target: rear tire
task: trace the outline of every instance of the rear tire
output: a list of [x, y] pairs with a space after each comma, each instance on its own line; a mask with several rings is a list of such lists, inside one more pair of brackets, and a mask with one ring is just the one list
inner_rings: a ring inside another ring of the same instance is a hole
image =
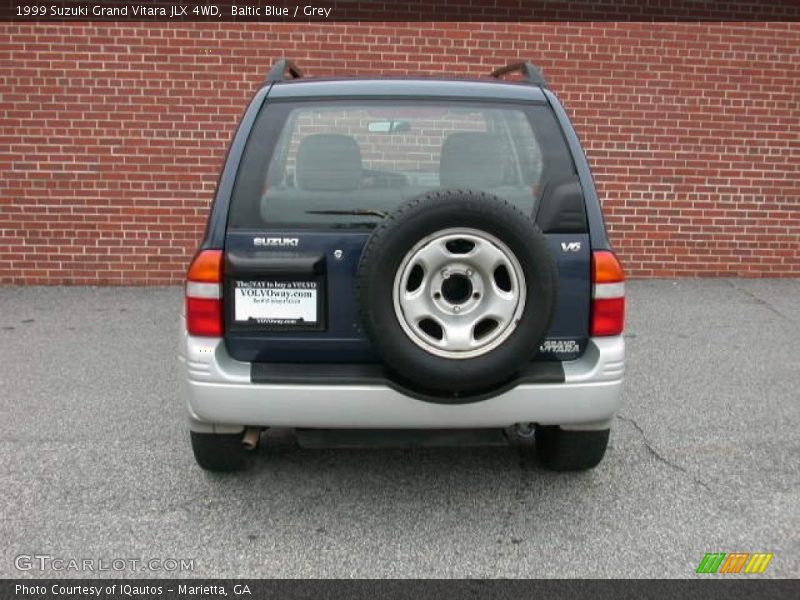
[[245, 448], [242, 442], [242, 433], [234, 434], [214, 434], [191, 431], [191, 444], [195, 459], [198, 465], [205, 470], [217, 472], [226, 472], [239, 471], [245, 469], [249, 465], [250, 451]]
[[604, 457], [608, 442], [610, 430], [586, 431], [574, 431], [564, 430], [557, 426], [541, 426], [537, 425], [535, 433], [535, 445], [539, 460], [545, 468], [555, 471], [579, 471], [591, 469], [598, 465]]

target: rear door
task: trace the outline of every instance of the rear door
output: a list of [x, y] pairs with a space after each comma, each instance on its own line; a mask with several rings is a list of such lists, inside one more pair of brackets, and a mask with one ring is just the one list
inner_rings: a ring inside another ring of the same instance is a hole
[[230, 354], [237, 360], [267, 362], [375, 362], [380, 360], [361, 330], [356, 292], [356, 274], [362, 248], [375, 225], [403, 201], [440, 186], [439, 174], [442, 149], [450, 135], [466, 132], [481, 132], [504, 139], [504, 157], [486, 190], [513, 203], [537, 220], [549, 241], [560, 272], [559, 304], [553, 324], [539, 355], [539, 359], [567, 359], [579, 356], [587, 339], [590, 293], [590, 250], [582, 197], [569, 152], [549, 107], [541, 103], [519, 104], [425, 100], [363, 100], [267, 102], [259, 115], [247, 143], [233, 191], [225, 238], [225, 340]]

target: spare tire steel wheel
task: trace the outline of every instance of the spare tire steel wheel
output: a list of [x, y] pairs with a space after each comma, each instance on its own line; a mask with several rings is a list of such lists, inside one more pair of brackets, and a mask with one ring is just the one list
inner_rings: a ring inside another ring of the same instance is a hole
[[534, 355], [549, 327], [557, 298], [557, 273], [546, 240], [530, 218], [508, 202], [482, 192], [459, 190], [430, 191], [400, 206], [377, 227], [365, 245], [358, 271], [358, 287], [361, 313], [367, 334], [389, 368], [408, 384], [421, 390], [437, 392], [450, 401], [469, 393], [484, 393], [509, 381]]

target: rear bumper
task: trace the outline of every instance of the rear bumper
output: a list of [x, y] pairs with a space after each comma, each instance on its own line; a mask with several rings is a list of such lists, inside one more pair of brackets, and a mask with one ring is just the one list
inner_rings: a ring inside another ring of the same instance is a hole
[[625, 360], [625, 345], [622, 336], [591, 339], [585, 352], [579, 359], [563, 363], [565, 376], [564, 383], [523, 384], [491, 398], [467, 404], [439, 404], [413, 398], [385, 385], [255, 384], [251, 382], [250, 363], [236, 361], [229, 356], [222, 339], [194, 337], [184, 334], [180, 356], [180, 375], [192, 429], [199, 431], [234, 431], [242, 426], [330, 428], [459, 428], [504, 427], [519, 423], [557, 424], [567, 427], [605, 427], [619, 407]]

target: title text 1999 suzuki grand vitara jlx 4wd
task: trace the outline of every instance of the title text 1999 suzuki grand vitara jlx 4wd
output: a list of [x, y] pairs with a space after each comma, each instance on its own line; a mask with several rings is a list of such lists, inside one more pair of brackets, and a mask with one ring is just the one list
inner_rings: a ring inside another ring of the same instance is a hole
[[[213, 471], [240, 468], [265, 427], [385, 429], [504, 428], [518, 441], [534, 431], [535, 449], [544, 466], [558, 470], [588, 469], [600, 463], [606, 448], [611, 420], [618, 406], [624, 367], [624, 287], [622, 270], [610, 248], [589, 166], [565, 111], [533, 64], [519, 63], [494, 71], [494, 80], [476, 81], [425, 79], [303, 79], [293, 62], [279, 60], [243, 115], [229, 151], [203, 241], [188, 270], [181, 358], [193, 448], [198, 464]], [[498, 81], [513, 70], [522, 74], [521, 82]]]

